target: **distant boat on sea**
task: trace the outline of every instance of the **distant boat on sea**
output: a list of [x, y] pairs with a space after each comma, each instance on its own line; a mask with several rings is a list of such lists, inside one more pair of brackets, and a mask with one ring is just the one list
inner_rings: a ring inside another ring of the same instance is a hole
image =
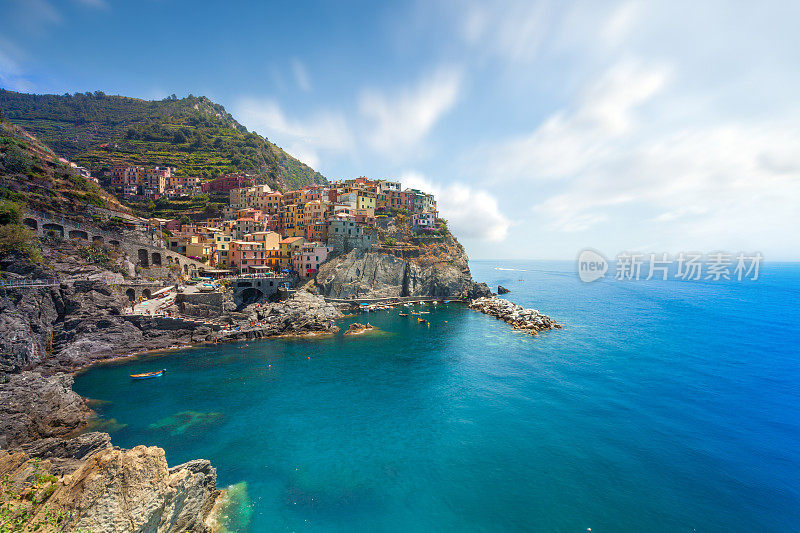
[[145, 373], [137, 374], [129, 374], [130, 378], [136, 380], [147, 379], [152, 378], [161, 377], [166, 370], [162, 368], [162, 370]]

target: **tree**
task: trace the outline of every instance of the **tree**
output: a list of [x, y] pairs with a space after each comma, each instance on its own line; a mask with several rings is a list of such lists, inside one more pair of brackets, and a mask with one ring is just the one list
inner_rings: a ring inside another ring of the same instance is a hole
[[175, 144], [181, 144], [186, 143], [187, 139], [186, 140], [186, 136], [183, 131], [179, 130], [177, 130], [173, 135], [172, 143]]
[[208, 203], [204, 206], [203, 213], [207, 218], [215, 218], [220, 216], [221, 212], [221, 208], [224, 204], [212, 202], [213, 203]]
[[182, 215], [179, 219], [179, 223], [182, 225], [188, 225], [192, 224], [192, 220], [186, 215]]

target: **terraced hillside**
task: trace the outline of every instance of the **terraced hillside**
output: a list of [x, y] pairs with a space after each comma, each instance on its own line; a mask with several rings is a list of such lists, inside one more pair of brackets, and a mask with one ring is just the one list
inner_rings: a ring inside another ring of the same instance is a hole
[[8, 121], [23, 127], [53, 148], [56, 152], [96, 172], [114, 164], [123, 163], [151, 166], [174, 166], [179, 174], [209, 179], [230, 172], [246, 172], [261, 176], [261, 182], [282, 188], [294, 188], [313, 183], [326, 183], [323, 176], [256, 133], [250, 132], [240, 124], [221, 106], [204, 97], [189, 96], [180, 100], [174, 96], [156, 102], [118, 96], [110, 96], [100, 92], [70, 95], [36, 95], [0, 90], [0, 108]]
[[36, 210], [52, 213], [83, 213], [87, 204], [125, 212], [129, 211], [113, 197], [96, 184], [85, 179], [69, 166], [60, 161], [54, 151], [25, 130], [8, 122], [0, 121], [0, 201], [5, 200], [25, 205]]

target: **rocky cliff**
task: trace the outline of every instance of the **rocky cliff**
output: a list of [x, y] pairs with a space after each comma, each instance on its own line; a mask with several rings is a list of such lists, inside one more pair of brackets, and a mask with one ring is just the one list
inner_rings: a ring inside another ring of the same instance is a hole
[[468, 263], [468, 258], [462, 246], [449, 234], [444, 237], [422, 245], [417, 245], [411, 253], [389, 253], [396, 251], [389, 248], [381, 251], [369, 252], [357, 249], [336, 257], [321, 265], [311, 289], [321, 295], [333, 298], [372, 298], [418, 296], [426, 296], [448, 298], [474, 298], [492, 294], [487, 285], [473, 282]]
[[0, 531], [13, 522], [33, 531], [198, 532], [210, 531], [207, 521], [217, 495], [215, 470], [208, 461], [200, 460], [169, 468], [162, 449], [139, 446], [129, 451], [113, 447], [108, 433], [84, 433], [95, 416], [82, 397], [71, 390], [72, 376], [65, 374], [101, 359], [182, 344], [334, 330], [339, 312], [321, 297], [302, 292], [283, 304], [256, 304], [234, 311], [221, 310], [213, 322], [127, 316], [122, 311], [128, 300], [117, 284], [106, 281], [114, 274], [79, 257], [68, 242], [57, 245], [41, 244], [42, 261], [34, 263], [24, 254], [8, 253], [0, 257], [0, 266], [10, 281], [60, 279], [54, 286], [0, 287], [0, 478], [7, 481], [0, 486]]
[[3, 410], [0, 423], [0, 476], [4, 481], [0, 490], [0, 529], [15, 524], [26, 527], [25, 531], [75, 531], [158, 532], [211, 531], [205, 522], [219, 493], [216, 487], [216, 472], [207, 460], [196, 460], [169, 469], [162, 448], [140, 446], [127, 450], [112, 447], [108, 433], [77, 433], [85, 428], [91, 412], [82, 398], [71, 390], [72, 378], [64, 373], [46, 378], [36, 371], [2, 375], [0, 379], [0, 400]]

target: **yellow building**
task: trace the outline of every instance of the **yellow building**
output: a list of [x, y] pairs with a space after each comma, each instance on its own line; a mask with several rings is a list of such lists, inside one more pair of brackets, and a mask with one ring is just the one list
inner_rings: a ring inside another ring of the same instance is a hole
[[188, 243], [186, 246], [186, 257], [194, 258], [206, 264], [210, 264], [210, 260], [213, 255], [212, 251], [213, 249], [212, 242], [198, 242]]
[[358, 191], [357, 195], [356, 204], [357, 209], [371, 210], [373, 214], [376, 207], [377, 207], [376, 194], [371, 192], [365, 191]]
[[214, 252], [216, 260], [216, 266], [221, 267], [226, 267], [230, 265], [229, 257], [230, 243], [233, 238], [229, 233], [218, 232], [214, 236]]

